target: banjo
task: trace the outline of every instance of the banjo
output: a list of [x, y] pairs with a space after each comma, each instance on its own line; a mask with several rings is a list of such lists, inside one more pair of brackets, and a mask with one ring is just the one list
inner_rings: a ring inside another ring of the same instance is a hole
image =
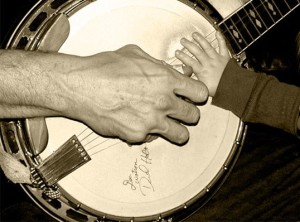
[[[179, 221], [185, 219], [207, 202], [223, 183], [238, 158], [246, 132], [246, 127], [242, 121], [229, 111], [213, 106], [210, 99], [205, 105], [199, 106], [201, 118], [197, 126], [189, 127], [190, 139], [187, 144], [180, 147], [160, 138], [150, 143], [130, 146], [120, 140], [102, 137], [80, 122], [60, 117], [25, 119], [10, 121], [1, 121], [0, 125], [1, 133], [0, 148], [14, 155], [31, 170], [33, 184], [29, 185], [20, 185], [36, 204], [58, 221]], [[168, 61], [175, 67], [182, 65], [174, 58], [174, 51], [180, 48], [179, 40], [183, 37], [190, 39], [193, 32], [200, 32], [217, 50], [218, 46], [214, 33], [219, 29], [227, 39], [232, 56], [239, 61], [243, 60], [245, 50], [279, 21], [299, 6], [299, 0], [255, 0], [242, 4], [223, 19], [207, 1], [171, 0], [45, 0], [37, 3], [21, 22], [10, 39], [7, 48], [30, 50], [57, 51], [62, 53], [86, 56], [103, 51], [115, 50], [127, 44], [136, 44], [151, 55], [161, 60]]]

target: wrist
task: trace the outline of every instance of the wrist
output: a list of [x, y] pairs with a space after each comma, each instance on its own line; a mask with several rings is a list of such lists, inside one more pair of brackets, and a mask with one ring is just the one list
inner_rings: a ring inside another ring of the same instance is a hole
[[[80, 120], [84, 122], [91, 116], [104, 116], [103, 112], [103, 108], [105, 103], [103, 100], [103, 95], [102, 89], [104, 75], [105, 63], [102, 58], [98, 57], [96, 62], [94, 56], [87, 57], [71, 56], [67, 56], [68, 58], [64, 60], [66, 64], [59, 68], [61, 70], [61, 75], [59, 75], [59, 80], [57, 94], [53, 96], [59, 99], [57, 104], [54, 103], [59, 111], [63, 116], [71, 118]], [[97, 64], [97, 67], [94, 65]]]
[[238, 65], [232, 58], [226, 66], [217, 88], [215, 95], [212, 101], [212, 105], [213, 104], [224, 109], [229, 110], [239, 117], [241, 117], [245, 110], [249, 99], [256, 81], [258, 74], [240, 67]]
[[[69, 107], [75, 99], [72, 94], [74, 82], [73, 80], [69, 78], [69, 74], [79, 67], [79, 57], [70, 55], [60, 54], [55, 54], [47, 53], [43, 55], [47, 58], [42, 58], [41, 62], [38, 66], [39, 73], [36, 75], [40, 75], [40, 78], [36, 78], [37, 82], [39, 95], [37, 95], [38, 98], [35, 105], [51, 110], [55, 115], [62, 116], [66, 114], [69, 109]], [[35, 101], [32, 102], [35, 103]]]

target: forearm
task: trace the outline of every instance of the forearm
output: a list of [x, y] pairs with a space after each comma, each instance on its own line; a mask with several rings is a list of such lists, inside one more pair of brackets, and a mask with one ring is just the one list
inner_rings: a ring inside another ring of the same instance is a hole
[[278, 82], [277, 78], [263, 74], [245, 70], [237, 66], [234, 61], [230, 61], [226, 68], [222, 77], [216, 94], [213, 100], [213, 104], [229, 110], [233, 112], [245, 122], [250, 122], [261, 123], [282, 129], [293, 134], [297, 134], [297, 128], [300, 129], [299, 111], [300, 101], [300, 90], [298, 87]]
[[74, 57], [57, 54], [45, 53], [28, 52], [16, 50], [0, 50], [0, 79], [1, 83], [0, 88], [0, 118], [11, 118], [45, 116], [61, 115], [66, 108], [67, 104], [67, 93], [65, 86], [67, 76], [66, 74], [72, 69], [71, 64], [67, 59], [77, 59]]

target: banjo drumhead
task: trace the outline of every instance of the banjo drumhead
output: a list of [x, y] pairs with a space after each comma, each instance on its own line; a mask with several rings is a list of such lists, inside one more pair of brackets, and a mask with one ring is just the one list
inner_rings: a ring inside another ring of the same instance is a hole
[[[243, 131], [243, 125], [239, 119], [230, 112], [211, 105], [209, 100], [206, 105], [200, 106], [201, 118], [197, 126], [189, 126], [190, 136], [189, 142], [182, 146], [177, 146], [165, 140], [160, 138], [152, 142], [136, 146], [131, 146], [117, 139], [108, 139], [95, 134], [83, 124], [66, 118], [46, 118], [49, 135], [47, 148], [39, 157], [42, 161], [60, 146], [74, 134], [78, 136], [87, 151], [91, 156], [92, 160], [58, 182], [66, 203], [71, 202], [88, 214], [120, 220], [131, 218], [139, 220], [156, 219], [165, 215], [171, 215], [180, 209], [184, 209], [203, 197], [220, 178], [229, 165], [238, 150]], [[62, 53], [86, 56], [105, 51], [115, 50], [127, 44], [135, 44], [151, 55], [159, 59], [168, 61], [174, 57], [175, 50], [181, 48], [179, 41], [183, 36], [190, 39], [193, 32], [198, 31], [208, 38], [214, 45], [214, 29], [210, 22], [200, 13], [182, 2], [173, 0], [101, 0], [90, 3], [69, 17], [70, 32], [68, 37], [59, 50]]]

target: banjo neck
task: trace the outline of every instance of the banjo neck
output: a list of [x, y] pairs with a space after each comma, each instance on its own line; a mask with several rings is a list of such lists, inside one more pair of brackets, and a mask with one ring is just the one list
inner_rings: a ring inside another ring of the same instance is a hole
[[255, 42], [269, 30], [278, 23], [285, 17], [297, 8], [300, 4], [300, 0], [251, 0], [246, 4], [235, 12], [230, 16], [218, 24], [221, 31], [226, 38], [229, 42], [233, 52], [235, 55], [239, 55], [244, 52], [247, 48]]

